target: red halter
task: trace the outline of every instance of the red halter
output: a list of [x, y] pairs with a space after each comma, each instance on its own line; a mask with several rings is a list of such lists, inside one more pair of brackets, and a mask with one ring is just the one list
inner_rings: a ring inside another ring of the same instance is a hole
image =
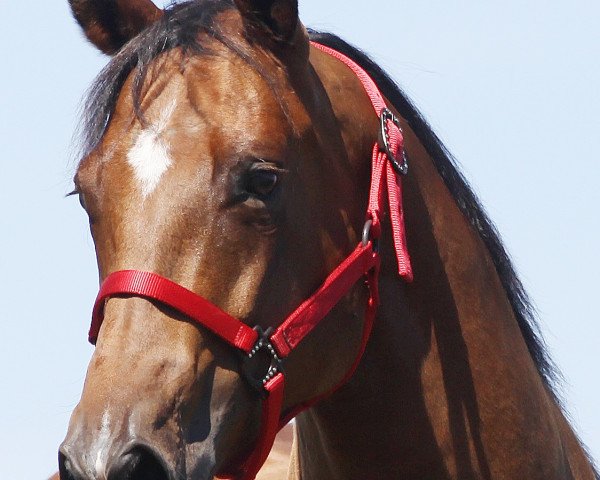
[[[252, 328], [226, 313], [202, 297], [179, 285], [154, 273], [133, 270], [119, 271], [110, 274], [102, 284], [94, 306], [89, 341], [95, 344], [102, 322], [105, 302], [111, 297], [119, 295], [136, 296], [154, 300], [173, 308], [214, 333], [226, 342], [244, 353], [246, 366], [260, 351], [271, 360], [263, 379], [253, 378], [243, 364], [242, 370], [251, 385], [259, 390], [263, 396], [262, 421], [256, 447], [237, 470], [222, 477], [238, 480], [253, 480], [265, 461], [272, 447], [277, 432], [299, 413], [339, 388], [352, 376], [361, 358], [370, 334], [378, 303], [378, 290], [377, 285], [380, 261], [376, 246], [381, 233], [380, 219], [383, 209], [383, 194], [386, 189], [399, 273], [408, 281], [412, 280], [412, 272], [406, 247], [400, 178], [398, 173], [405, 174], [407, 167], [403, 147], [403, 139], [398, 120], [386, 106], [385, 102], [375, 83], [361, 67], [344, 55], [325, 46], [312, 42], [313, 46], [345, 63], [360, 79], [381, 121], [381, 140], [374, 144], [371, 186], [367, 218], [362, 241], [355, 249], [325, 280], [320, 288], [297, 308], [276, 330], [264, 332], [259, 328]], [[281, 363], [299, 343], [312, 331], [358, 280], [365, 277], [370, 296], [367, 304], [361, 349], [354, 363], [341, 383], [327, 394], [298, 406], [284, 416], [282, 410], [285, 378]]]

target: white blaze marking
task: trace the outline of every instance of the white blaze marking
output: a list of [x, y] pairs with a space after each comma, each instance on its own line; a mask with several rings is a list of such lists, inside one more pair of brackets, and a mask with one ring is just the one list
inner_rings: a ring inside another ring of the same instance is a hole
[[94, 467], [96, 471], [95, 474], [100, 478], [104, 478], [106, 475], [105, 469], [106, 465], [106, 451], [110, 434], [110, 416], [107, 410], [105, 411], [102, 418], [101, 424], [101, 428], [96, 441], [92, 450], [97, 449], [96, 459]]
[[135, 143], [127, 156], [128, 162], [134, 170], [135, 176], [141, 185], [143, 197], [148, 196], [156, 187], [165, 171], [169, 168], [172, 163], [169, 146], [165, 141], [162, 135], [167, 126], [169, 121], [175, 110], [176, 102], [174, 99], [161, 113], [157, 122], [141, 131]]

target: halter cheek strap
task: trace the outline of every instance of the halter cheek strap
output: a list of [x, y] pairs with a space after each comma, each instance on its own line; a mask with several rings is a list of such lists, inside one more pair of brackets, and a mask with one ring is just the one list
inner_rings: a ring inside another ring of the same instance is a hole
[[[371, 186], [363, 240], [345, 260], [329, 274], [319, 289], [299, 306], [273, 331], [264, 332], [258, 328], [252, 328], [223, 311], [207, 300], [182, 286], [154, 273], [134, 270], [117, 271], [109, 275], [102, 284], [94, 306], [89, 341], [95, 345], [104, 316], [104, 305], [109, 298], [119, 296], [136, 296], [159, 302], [176, 310], [201, 326], [211, 331], [243, 354], [243, 365], [250, 362], [262, 352], [270, 361], [263, 378], [254, 378], [242, 364], [242, 371], [251, 385], [258, 390], [263, 398], [261, 427], [255, 448], [233, 472], [223, 472], [221, 477], [233, 480], [253, 480], [265, 461], [272, 447], [277, 432], [299, 413], [335, 391], [349, 380], [359, 363], [369, 338], [378, 303], [378, 277], [380, 260], [376, 245], [381, 233], [381, 216], [385, 207], [383, 197], [387, 195], [399, 273], [407, 282], [413, 279], [405, 238], [400, 178], [399, 174], [405, 174], [407, 166], [403, 151], [403, 137], [396, 118], [386, 106], [383, 98], [376, 85], [364, 70], [349, 58], [334, 50], [313, 42], [313, 46], [345, 63], [360, 79], [381, 121], [381, 140], [374, 144]], [[294, 408], [289, 412], [282, 412], [285, 383], [282, 362], [322, 320], [341, 299], [362, 277], [369, 290], [361, 345], [356, 360], [342, 381], [331, 391]]]

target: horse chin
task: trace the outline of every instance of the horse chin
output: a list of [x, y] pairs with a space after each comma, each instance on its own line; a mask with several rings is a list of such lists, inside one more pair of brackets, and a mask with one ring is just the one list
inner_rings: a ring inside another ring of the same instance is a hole
[[[234, 441], [230, 440], [226, 432], [214, 432], [207, 438], [200, 442], [191, 443], [185, 445], [180, 453], [181, 459], [180, 466], [185, 466], [183, 471], [176, 471], [176, 477], [172, 478], [195, 480], [211, 480], [220, 474], [230, 473], [237, 468], [244, 457], [236, 448], [232, 448], [232, 446], [238, 447], [247, 442], [241, 441]], [[225, 450], [217, 444], [217, 440], [222, 440], [218, 443], [229, 446]], [[249, 447], [244, 447], [243, 450], [247, 451]]]
[[182, 474], [175, 478], [180, 478], [204, 480], [212, 480], [217, 472], [217, 466], [215, 456], [215, 451], [214, 446], [205, 444], [199, 445], [193, 445], [186, 446], [186, 475]]

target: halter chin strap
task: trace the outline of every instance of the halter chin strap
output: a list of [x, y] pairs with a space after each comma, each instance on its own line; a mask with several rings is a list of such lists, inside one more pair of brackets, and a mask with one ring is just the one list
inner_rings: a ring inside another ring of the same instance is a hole
[[[371, 186], [366, 222], [362, 241], [344, 261], [330, 273], [318, 290], [306, 300], [276, 329], [264, 332], [258, 327], [252, 328], [218, 308], [207, 300], [182, 286], [154, 273], [134, 270], [117, 271], [109, 275], [102, 284], [94, 306], [89, 337], [90, 343], [95, 344], [104, 316], [104, 305], [109, 298], [117, 296], [136, 296], [159, 302], [176, 310], [212, 332], [243, 354], [242, 371], [252, 387], [258, 390], [263, 398], [261, 427], [255, 448], [234, 472], [222, 473], [221, 478], [237, 480], [253, 480], [266, 460], [271, 449], [277, 432], [299, 413], [335, 391], [349, 380], [359, 363], [369, 338], [378, 303], [378, 277], [380, 261], [376, 246], [381, 233], [380, 219], [383, 212], [383, 195], [387, 192], [394, 242], [400, 275], [408, 281], [412, 280], [412, 272], [406, 247], [400, 178], [398, 174], [406, 174], [407, 165], [403, 149], [403, 139], [398, 121], [387, 107], [376, 85], [364, 70], [343, 54], [312, 41], [313, 46], [345, 63], [360, 79], [381, 121], [380, 140], [374, 145]], [[361, 345], [356, 360], [344, 378], [334, 389], [287, 412], [282, 411], [285, 381], [282, 362], [321, 321], [361, 277], [365, 279], [369, 292]], [[262, 378], [254, 378], [246, 366], [259, 357], [270, 361]]]

